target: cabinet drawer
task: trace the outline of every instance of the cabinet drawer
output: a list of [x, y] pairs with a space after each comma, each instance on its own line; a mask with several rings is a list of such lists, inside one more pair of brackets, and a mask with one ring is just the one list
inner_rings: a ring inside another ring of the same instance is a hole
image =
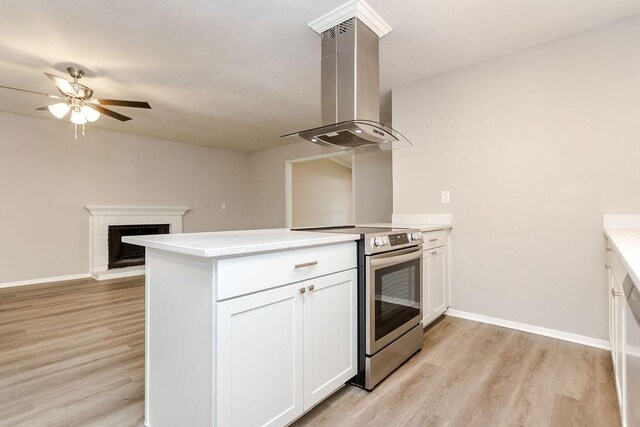
[[356, 244], [352, 241], [339, 244], [306, 248], [217, 260], [217, 300], [223, 300], [288, 284], [357, 267]]
[[439, 248], [424, 249], [423, 252], [423, 257], [440, 255], [444, 254], [446, 252], [446, 248], [444, 247], [437, 247]]
[[423, 233], [424, 249], [434, 248], [448, 244], [448, 232], [445, 230], [441, 230], [439, 231], [435, 231], [431, 232]]

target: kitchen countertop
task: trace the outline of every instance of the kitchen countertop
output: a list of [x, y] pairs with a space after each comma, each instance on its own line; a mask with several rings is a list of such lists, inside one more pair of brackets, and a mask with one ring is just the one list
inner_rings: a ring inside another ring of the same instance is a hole
[[291, 231], [287, 229], [265, 229], [263, 230], [248, 230], [196, 233], [170, 234], [147, 236], [130, 236], [121, 238], [123, 242], [156, 249], [202, 257], [219, 257], [235, 255], [245, 255], [254, 253], [324, 245], [358, 240], [359, 236], [355, 235], [298, 231]]
[[421, 230], [423, 232], [433, 231], [447, 229], [451, 229], [453, 224], [416, 224], [388, 223], [368, 223], [366, 224], [358, 224], [358, 226], [369, 227], [378, 227], [401, 228], [412, 228]]
[[628, 273], [636, 286], [640, 287], [640, 228], [613, 228], [605, 227], [605, 234], [608, 238], [614, 250], [620, 257]]

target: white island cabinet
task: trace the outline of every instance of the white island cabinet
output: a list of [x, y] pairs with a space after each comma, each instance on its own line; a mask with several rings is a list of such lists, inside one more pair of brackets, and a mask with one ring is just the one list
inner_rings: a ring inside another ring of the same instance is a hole
[[606, 258], [606, 267], [608, 271], [609, 317], [609, 330], [613, 367], [621, 418], [623, 426], [640, 426], [640, 407], [638, 403], [640, 399], [640, 227], [624, 229], [608, 227], [605, 231], [607, 237]]
[[356, 299], [357, 285], [355, 237], [348, 235], [277, 230], [251, 231], [132, 237], [122, 239], [127, 243], [146, 246], [146, 342], [145, 365], [145, 424], [151, 427], [178, 426], [285, 426], [339, 388], [357, 373]]

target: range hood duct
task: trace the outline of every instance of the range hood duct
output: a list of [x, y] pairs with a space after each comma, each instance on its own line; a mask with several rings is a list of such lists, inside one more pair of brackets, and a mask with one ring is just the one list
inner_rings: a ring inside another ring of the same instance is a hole
[[399, 132], [379, 122], [380, 111], [379, 80], [379, 36], [357, 17], [353, 17], [321, 33], [321, 98], [322, 126], [286, 135], [282, 137], [298, 136], [318, 145], [357, 152], [382, 151], [412, 146]]

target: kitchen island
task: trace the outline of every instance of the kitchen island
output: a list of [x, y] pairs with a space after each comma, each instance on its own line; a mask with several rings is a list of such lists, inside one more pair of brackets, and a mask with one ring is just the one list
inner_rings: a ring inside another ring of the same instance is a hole
[[357, 292], [356, 247], [353, 235], [293, 231], [277, 229], [128, 237], [123, 238], [124, 243], [146, 246], [145, 425], [152, 427], [175, 426], [286, 425], [338, 389], [357, 372], [357, 333], [356, 300]]

